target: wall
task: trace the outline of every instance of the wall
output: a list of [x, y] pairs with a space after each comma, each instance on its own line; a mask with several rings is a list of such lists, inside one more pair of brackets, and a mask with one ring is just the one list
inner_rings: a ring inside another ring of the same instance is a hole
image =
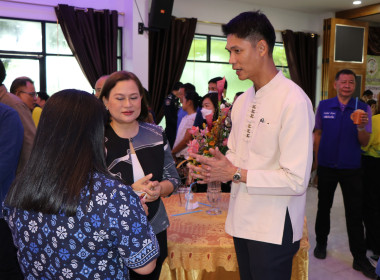
[[[22, 1], [30, 4], [22, 4], [15, 1], [0, 1], [0, 16], [4, 17], [30, 19], [50, 21], [56, 21], [56, 16], [53, 6], [60, 4], [66, 4], [77, 7], [86, 8], [103, 9], [116, 10], [120, 13], [124, 13], [124, 16], [119, 14], [119, 26], [123, 27], [123, 43], [124, 47], [122, 53], [123, 69], [135, 72], [141, 80], [143, 86], [148, 87], [148, 34], [138, 35], [138, 22], [142, 22], [134, 0], [104, 0], [100, 1], [88, 0], [83, 0], [79, 1], [73, 0], [30, 0], [28, 1]], [[137, 0], [142, 18], [147, 25], [149, 6], [149, 0]]]
[[[298, 31], [316, 33], [320, 35], [318, 54], [317, 76], [316, 93], [316, 105], [319, 102], [321, 93], [322, 46], [323, 30], [323, 18], [335, 17], [333, 13], [323, 14], [323, 15], [304, 13], [288, 10], [272, 8], [246, 3], [239, 3], [234, 1], [216, 0], [175, 0], [173, 8], [173, 15], [177, 17], [194, 17], [201, 21], [206, 21], [218, 23], [226, 23], [235, 16], [242, 12], [252, 10], [260, 10], [265, 13], [273, 25], [276, 31], [276, 41], [282, 42], [281, 30], [289, 29], [294, 31]], [[222, 35], [221, 26], [217, 24], [197, 23], [196, 33], [218, 35]]]
[[[148, 15], [151, 0], [128, 0], [83, 0], [79, 1], [73, 0], [27, 0], [28, 4], [20, 4], [15, 1], [9, 2], [0, 1], [0, 16], [7, 17], [33, 19], [52, 21], [57, 21], [53, 7], [48, 6], [56, 6], [58, 3], [87, 8], [88, 7], [99, 9], [114, 9], [125, 14], [119, 16], [119, 26], [123, 26], [123, 68], [127, 70], [135, 72], [139, 77], [146, 88], [148, 85], [148, 35], [146, 31], [142, 36], [137, 33], [138, 24], [141, 20], [136, 4], [137, 3], [145, 25], [148, 25]], [[321, 92], [321, 61], [323, 29], [323, 19], [333, 17], [334, 13], [322, 15], [304, 13], [281, 9], [271, 8], [262, 6], [223, 0], [174, 0], [173, 15], [177, 17], [195, 17], [199, 20], [221, 23], [225, 23], [238, 14], [244, 11], [260, 9], [266, 14], [276, 30], [277, 41], [282, 41], [280, 30], [290, 29], [294, 31], [311, 32], [320, 34], [317, 79], [317, 102]], [[218, 35], [222, 35], [221, 28], [218, 24], [213, 24], [197, 23], [196, 33]]]

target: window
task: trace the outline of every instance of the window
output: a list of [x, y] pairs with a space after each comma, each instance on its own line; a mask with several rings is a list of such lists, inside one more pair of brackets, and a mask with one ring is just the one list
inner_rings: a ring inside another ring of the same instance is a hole
[[[68, 88], [74, 88], [92, 92], [91, 86], [84, 75], [80, 67], [67, 44], [59, 24], [51, 22], [0, 18], [0, 57], [5, 66], [7, 73], [4, 83], [9, 91], [12, 81], [16, 78], [22, 76], [28, 76], [33, 80], [37, 91], [45, 91], [50, 95], [60, 90]], [[118, 70], [121, 70], [121, 51], [122, 47], [121, 38], [121, 27], [118, 30], [118, 39], [117, 60]]]
[[[212, 78], [219, 76], [225, 76], [228, 83], [227, 94], [227, 99], [232, 102], [236, 92], [244, 91], [253, 85], [250, 80], [240, 81], [229, 63], [229, 54], [225, 47], [227, 42], [226, 37], [196, 34], [194, 37], [185, 67], [181, 79], [183, 83], [189, 82], [195, 85], [198, 93], [202, 96], [206, 94], [208, 90], [208, 81]], [[274, 48], [273, 55], [274, 61], [277, 68], [283, 71], [285, 76], [290, 77], [284, 48], [282, 43], [276, 43]]]

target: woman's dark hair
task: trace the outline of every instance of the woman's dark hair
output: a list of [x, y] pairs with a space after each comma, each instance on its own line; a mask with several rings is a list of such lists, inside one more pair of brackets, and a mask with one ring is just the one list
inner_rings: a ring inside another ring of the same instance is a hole
[[213, 117], [213, 121], [217, 120], [218, 116], [219, 116], [218, 103], [218, 93], [214, 92], [210, 93], [209, 93], [204, 96], [203, 97], [201, 103], [202, 105], [203, 103], [203, 101], [208, 98], [209, 99], [210, 99], [215, 109], [214, 112]]
[[140, 114], [137, 119], [139, 121], [146, 121], [148, 114], [147, 97], [146, 97], [144, 88], [141, 83], [137, 76], [134, 73], [126, 71], [119, 71], [112, 73], [108, 78], [104, 84], [100, 94], [99, 99], [103, 101], [103, 97], [108, 100], [110, 95], [110, 91], [115, 87], [118, 82], [131, 80], [135, 82], [138, 88], [141, 98], [142, 96], [141, 106], [141, 110]]
[[225, 36], [232, 34], [241, 39], [246, 39], [250, 41], [252, 45], [257, 44], [261, 40], [265, 40], [269, 46], [268, 54], [271, 58], [273, 51], [276, 37], [274, 28], [266, 16], [260, 11], [252, 11], [248, 12], [244, 12], [232, 19], [226, 24], [222, 26], [222, 30]]
[[199, 106], [201, 105], [200, 98], [200, 97], [197, 92], [193, 91], [187, 91], [185, 95], [185, 99], [189, 101], [190, 100], [192, 101], [193, 107], [195, 111], [196, 111]]
[[5, 203], [10, 206], [26, 210], [52, 214], [64, 213], [68, 216], [75, 215], [78, 205], [81, 191], [87, 183], [92, 194], [92, 174], [96, 171], [106, 174], [108, 173], [105, 161], [104, 144], [104, 131], [106, 116], [104, 106], [101, 101], [89, 93], [73, 89], [68, 89], [56, 93], [49, 98], [42, 112], [35, 138], [33, 148], [28, 162], [22, 172], [18, 174], [7, 196]]

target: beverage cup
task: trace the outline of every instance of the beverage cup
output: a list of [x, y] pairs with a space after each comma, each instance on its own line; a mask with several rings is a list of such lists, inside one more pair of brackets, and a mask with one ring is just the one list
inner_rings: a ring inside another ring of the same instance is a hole
[[365, 115], [365, 112], [363, 110], [359, 109], [355, 110], [351, 115], [351, 119], [352, 119], [354, 124], [359, 125], [361, 124], [361, 118], [364, 113]]
[[188, 191], [188, 189], [185, 185], [182, 185], [178, 188], [177, 192], [178, 194], [179, 206], [184, 207], [186, 203], [185, 196]]

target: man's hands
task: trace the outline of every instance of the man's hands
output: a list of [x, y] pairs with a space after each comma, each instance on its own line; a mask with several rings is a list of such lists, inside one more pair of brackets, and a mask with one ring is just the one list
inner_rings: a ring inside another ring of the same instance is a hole
[[358, 130], [364, 130], [366, 125], [367, 125], [369, 121], [368, 117], [368, 113], [365, 113], [361, 114], [361, 124], [359, 125], [357, 125]]
[[220, 181], [224, 182], [232, 180], [232, 178], [237, 169], [219, 150], [218, 148], [214, 149], [210, 149], [210, 154], [214, 157], [207, 157], [192, 153], [189, 153], [190, 156], [194, 158], [198, 162], [202, 164], [200, 166], [196, 166], [192, 164], [188, 164], [192, 177], [199, 179], [197, 182], [203, 184], [210, 182], [216, 181]]
[[370, 133], [366, 131], [365, 127], [368, 123], [369, 122], [368, 115], [369, 114], [365, 113], [361, 115], [361, 119], [362, 123], [359, 125], [357, 125], [358, 135], [358, 139], [361, 146], [363, 147], [367, 146], [370, 138]]

